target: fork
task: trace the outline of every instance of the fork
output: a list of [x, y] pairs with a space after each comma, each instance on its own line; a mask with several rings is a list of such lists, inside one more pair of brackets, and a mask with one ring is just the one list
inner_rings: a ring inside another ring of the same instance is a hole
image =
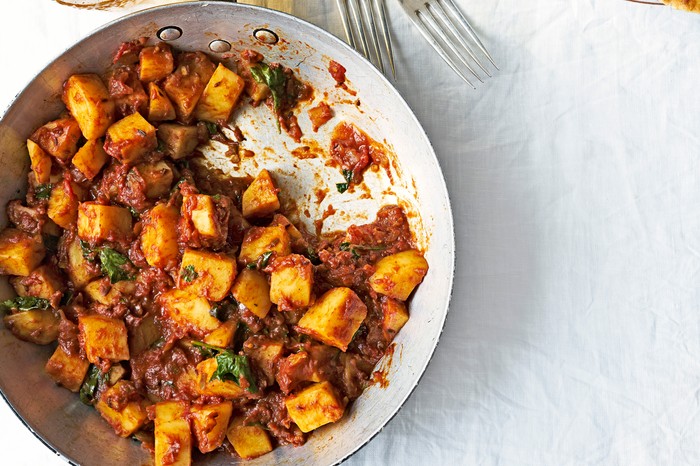
[[387, 24], [384, 0], [359, 0], [359, 5], [357, 0], [337, 0], [337, 4], [340, 14], [345, 34], [350, 45], [360, 52], [385, 74], [386, 74], [383, 56], [379, 43], [379, 35], [381, 35], [384, 48], [384, 54], [389, 62], [393, 78], [396, 79], [396, 71], [391, 38]]
[[479, 58], [479, 53], [484, 57], [498, 70], [499, 68], [467, 20], [454, 4], [452, 0], [399, 0], [402, 6], [422, 35], [452, 70], [474, 89], [476, 88], [469, 78], [469, 73], [479, 81], [483, 83], [482, 79], [471, 65], [476, 64], [487, 77], [492, 77], [490, 73]]

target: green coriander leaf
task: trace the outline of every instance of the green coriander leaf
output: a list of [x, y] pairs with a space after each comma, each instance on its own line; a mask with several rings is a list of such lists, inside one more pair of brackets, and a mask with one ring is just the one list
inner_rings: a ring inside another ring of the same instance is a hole
[[350, 243], [348, 242], [344, 242], [339, 245], [339, 249], [342, 251], [349, 251], [350, 247]]
[[218, 126], [214, 123], [209, 122], [205, 122], [205, 124], [210, 135], [214, 135], [217, 134], [218, 130]]
[[6, 310], [13, 309], [20, 311], [25, 311], [37, 309], [45, 310], [50, 309], [50, 303], [48, 299], [29, 296], [19, 296], [13, 299], [3, 301], [0, 305]]
[[87, 405], [93, 405], [100, 385], [104, 382], [103, 375], [98, 367], [91, 365], [88, 375], [81, 387], [79, 393], [81, 402]]
[[317, 253], [310, 247], [308, 247], [306, 253], [306, 257], [311, 261], [313, 265], [317, 265], [321, 264], [321, 261]]
[[83, 258], [91, 262], [95, 261], [94, 260], [94, 252], [90, 247], [89, 243], [81, 239], [79, 242], [81, 247], [82, 253]]
[[73, 291], [68, 290], [62, 297], [61, 301], [60, 302], [60, 306], [66, 306], [71, 303], [72, 299], [73, 299], [74, 295]]
[[353, 176], [353, 170], [351, 170], [343, 169], [342, 172], [345, 179], [348, 184], [349, 184], [352, 182]]
[[271, 257], [273, 253], [272, 251], [267, 251], [269, 252], [266, 252], [261, 255], [260, 268], [263, 269], [268, 265], [269, 260]]
[[134, 208], [130, 206], [127, 207], [133, 218], [138, 219], [140, 218], [140, 215], [138, 211]]
[[253, 262], [246, 265], [247, 268], [253, 270], [253, 269], [257, 269], [257, 264]]
[[356, 259], [360, 258], [360, 254], [358, 253], [356, 248], [352, 248], [351, 251], [352, 254], [355, 259]]
[[347, 191], [349, 187], [349, 184], [347, 183], [336, 183], [336, 187], [339, 193], [343, 193]]
[[34, 195], [36, 199], [40, 199], [44, 200], [49, 199], [50, 196], [53, 188], [53, 184], [41, 184], [35, 187], [35, 193]]
[[241, 378], [245, 378], [249, 385], [248, 391], [252, 393], [257, 393], [258, 389], [251, 371], [248, 359], [247, 357], [234, 354], [230, 351], [224, 350], [215, 356], [217, 363], [217, 369], [212, 376], [210, 380], [218, 380], [225, 381], [229, 380], [239, 385]]
[[282, 66], [277, 66], [271, 67], [264, 63], [260, 63], [250, 68], [251, 74], [256, 81], [269, 87], [273, 98], [274, 106], [275, 111], [279, 111], [281, 104], [281, 99], [285, 91], [286, 85], [287, 77]]
[[182, 274], [182, 278], [186, 283], [190, 283], [195, 280], [199, 276], [193, 265], [188, 265], [184, 267]]
[[102, 272], [110, 278], [110, 283], [115, 283], [121, 281], [135, 279], [124, 268], [124, 266], [131, 263], [127, 257], [111, 248], [107, 247], [104, 247], [100, 250], [99, 255]]

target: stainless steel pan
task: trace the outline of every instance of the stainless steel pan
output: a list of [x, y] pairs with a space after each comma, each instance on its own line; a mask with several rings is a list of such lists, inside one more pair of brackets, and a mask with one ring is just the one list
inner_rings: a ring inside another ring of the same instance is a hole
[[[345, 44], [319, 28], [282, 13], [228, 2], [192, 2], [160, 7], [133, 14], [105, 26], [66, 51], [39, 74], [16, 99], [0, 121], [0, 203], [18, 197], [25, 188], [28, 159], [24, 143], [28, 135], [42, 123], [56, 117], [62, 109], [59, 96], [63, 81], [74, 72], [104, 72], [119, 42], [145, 36], [155, 40], [158, 32], [175, 39], [170, 43], [181, 50], [224, 50], [226, 46], [215, 39], [230, 43], [234, 51], [251, 48], [261, 51], [269, 61], [279, 61], [298, 70], [300, 77], [313, 85], [318, 100], [326, 93], [336, 112], [335, 118], [314, 135], [303, 108], [298, 119], [307, 136], [327, 149], [330, 130], [340, 120], [350, 121], [384, 144], [392, 155], [390, 169], [368, 173], [366, 180], [373, 196], [369, 199], [334, 192], [339, 170], [326, 168], [322, 158], [301, 160], [290, 155], [298, 145], [279, 132], [264, 108], [245, 110], [235, 116], [257, 156], [239, 164], [230, 163], [214, 145], [206, 152], [212, 163], [230, 172], [254, 172], [256, 164], [273, 168], [279, 176], [282, 191], [298, 200], [298, 221], [312, 222], [301, 214], [308, 207], [311, 218], [319, 217], [331, 204], [337, 212], [323, 224], [327, 231], [371, 219], [382, 204], [397, 201], [407, 209], [419, 243], [423, 246], [431, 269], [410, 303], [411, 318], [395, 341], [395, 354], [379, 363], [388, 374], [388, 388], [372, 386], [354, 403], [342, 421], [316, 431], [303, 448], [283, 447], [247, 464], [332, 464], [342, 461], [371, 439], [397, 412], [417, 384], [436, 347], [446, 316], [452, 287], [454, 260], [454, 234], [449, 199], [439, 164], [424, 131], [401, 96], [373, 66]], [[85, 465], [148, 465], [150, 457], [135, 441], [118, 438], [93, 409], [81, 404], [77, 396], [52, 384], [42, 369], [52, 350], [22, 342], [3, 329], [0, 333], [0, 391], [21, 419], [49, 447], [73, 463]], [[331, 58], [347, 67], [350, 88], [358, 93], [356, 97], [337, 87], [326, 69]], [[208, 455], [200, 464], [220, 465], [233, 463], [229, 454]], [[329, 194], [321, 203], [311, 194], [320, 184], [329, 187]], [[9, 285], [0, 282], [0, 297], [12, 295]], [[220, 52], [210, 52], [217, 60], [226, 57]]]

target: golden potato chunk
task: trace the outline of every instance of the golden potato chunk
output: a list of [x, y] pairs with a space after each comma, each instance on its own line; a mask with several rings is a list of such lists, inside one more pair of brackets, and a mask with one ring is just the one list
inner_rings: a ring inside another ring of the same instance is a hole
[[127, 116], [113, 124], [108, 128], [104, 146], [105, 151], [111, 156], [115, 158], [124, 164], [134, 164], [139, 162], [143, 156], [157, 147], [156, 129], [137, 112]]
[[332, 289], [324, 294], [304, 315], [298, 322], [299, 331], [305, 333], [322, 342], [345, 351], [367, 314], [367, 307], [351, 288], [340, 287]]
[[239, 256], [239, 261], [245, 264], [256, 262], [264, 253], [271, 252], [275, 252], [277, 257], [281, 257], [291, 253], [290, 237], [284, 226], [278, 225], [266, 227], [253, 227], [247, 230], [244, 237]]
[[408, 312], [404, 303], [395, 299], [390, 298], [386, 298], [381, 301], [382, 319], [382, 328], [385, 338], [392, 340], [402, 327], [405, 325], [409, 318]]
[[208, 301], [203, 297], [182, 290], [174, 289], [160, 295], [160, 300], [164, 313], [176, 324], [184, 328], [198, 336], [203, 336], [217, 329], [221, 323], [214, 317], [210, 313], [211, 307]]
[[76, 120], [70, 117], [65, 117], [50, 122], [37, 129], [32, 135], [30, 139], [36, 143], [46, 152], [64, 164], [69, 162], [77, 150], [77, 144], [81, 136], [81, 131]]
[[179, 253], [177, 241], [177, 226], [179, 218], [179, 213], [177, 208], [166, 204], [157, 204], [143, 218], [141, 236], [141, 248], [146, 260], [150, 266], [162, 268], [175, 266]]
[[225, 402], [202, 405], [192, 405], [190, 409], [190, 418], [192, 422], [192, 430], [197, 441], [200, 452], [205, 453], [211, 452], [222, 445], [226, 435], [227, 429], [232, 412], [232, 404], [229, 400]]
[[109, 318], [99, 315], [84, 315], [79, 317], [79, 326], [80, 340], [84, 347], [87, 359], [93, 364], [97, 364], [101, 359], [115, 361], [129, 360], [129, 351], [126, 326], [122, 320]]
[[156, 199], [169, 193], [174, 177], [172, 168], [169, 164], [163, 161], [142, 163], [135, 166], [132, 170], [137, 173], [144, 185], [144, 193], [148, 199]]
[[103, 147], [103, 142], [100, 138], [95, 140], [88, 140], [78, 151], [73, 158], [73, 164], [87, 179], [92, 180], [100, 171], [109, 158]]
[[120, 399], [120, 392], [134, 391], [133, 384], [124, 380], [120, 380], [101, 394], [100, 398], [95, 404], [95, 408], [100, 414], [112, 427], [119, 437], [127, 437], [131, 435], [146, 424], [148, 417], [145, 405], [145, 400], [133, 401], [128, 401], [124, 406], [120, 406], [111, 399]]
[[84, 291], [91, 301], [107, 306], [113, 306], [119, 303], [122, 297], [122, 293], [120, 291], [118, 286], [120, 282], [113, 285], [110, 282], [109, 278], [104, 277], [99, 279], [98, 279], [91, 282], [84, 287]]
[[80, 204], [78, 211], [78, 217], [77, 226], [80, 239], [91, 242], [105, 241], [103, 240], [114, 241], [130, 237], [131, 233], [132, 219], [131, 213], [125, 208], [107, 205], [103, 205], [93, 202], [85, 202]]
[[47, 216], [58, 225], [65, 229], [69, 229], [75, 223], [78, 216], [78, 209], [80, 198], [82, 195], [82, 190], [77, 184], [65, 178], [62, 182], [53, 187], [49, 198], [47, 210]]
[[19, 296], [32, 296], [50, 300], [57, 294], [60, 296], [65, 288], [65, 284], [63, 279], [59, 273], [50, 265], [42, 265], [35, 269], [26, 277], [14, 277], [10, 279], [10, 282]]
[[190, 427], [186, 417], [189, 407], [183, 402], [167, 401], [156, 404], [155, 410], [156, 416], [154, 421], [155, 427], [154, 433], [155, 439], [155, 466], [189, 466], [191, 462], [191, 438]]
[[199, 363], [196, 368], [202, 395], [219, 396], [226, 399], [231, 399], [247, 397], [248, 392], [233, 381], [229, 380], [220, 380], [216, 379], [212, 380], [212, 377], [218, 368], [218, 364], [215, 358], [209, 358]]
[[179, 120], [186, 123], [192, 119], [192, 115], [197, 104], [206, 86], [213, 74], [216, 67], [208, 57], [203, 52], [196, 52], [192, 53], [183, 53], [178, 56], [179, 67], [170, 75], [165, 79], [164, 86], [164, 90], [175, 106], [177, 115]]
[[90, 363], [78, 353], [70, 355], [64, 351], [60, 345], [59, 345], [47, 363], [45, 369], [49, 376], [58, 384], [73, 392], [78, 392], [87, 373]]
[[21, 311], [15, 314], [8, 314], [3, 319], [5, 326], [18, 338], [33, 343], [41, 345], [46, 345], [51, 343], [56, 340], [58, 336], [60, 319], [53, 312], [52, 310], [34, 309], [35, 310]]
[[139, 79], [145, 82], [156, 81], [166, 77], [171, 74], [174, 68], [174, 59], [170, 46], [162, 42], [154, 46], [143, 48], [139, 55], [140, 70]]
[[272, 271], [270, 281], [270, 300], [277, 305], [281, 311], [292, 310], [306, 307], [310, 304], [313, 281], [313, 267], [310, 261], [303, 256], [296, 254], [291, 254], [280, 258], [273, 258], [271, 265]]
[[416, 250], [407, 250], [383, 258], [375, 264], [376, 272], [367, 280], [374, 291], [389, 297], [403, 301], [407, 300], [414, 288], [422, 281], [428, 270], [428, 265], [422, 254]]
[[175, 160], [183, 158], [191, 154], [199, 144], [199, 134], [196, 126], [188, 126], [177, 124], [164, 123], [158, 126], [158, 136], [164, 143], [166, 152], [171, 158]]
[[238, 326], [238, 322], [235, 320], [229, 320], [220, 325], [217, 329], [208, 334], [204, 340], [204, 343], [223, 348], [228, 347], [232, 342]]
[[40, 264], [44, 257], [45, 253], [45, 249], [43, 243], [40, 238], [35, 238], [20, 230], [12, 228], [7, 228], [0, 233], [0, 274], [5, 275], [12, 275], [27, 276]]
[[69, 278], [77, 288], [81, 288], [88, 284], [91, 280], [100, 274], [100, 270], [96, 266], [96, 265], [88, 261], [83, 255], [83, 251], [79, 239], [75, 238], [67, 247], [68, 269]]
[[243, 417], [233, 420], [226, 434], [229, 441], [238, 455], [244, 459], [252, 459], [272, 451], [273, 447], [268, 435], [262, 427], [255, 425], [245, 425]]
[[232, 294], [236, 301], [244, 305], [247, 309], [258, 317], [264, 319], [270, 310], [272, 303], [270, 299], [270, 286], [265, 275], [258, 271], [245, 268], [241, 272], [236, 279], [231, 290]]
[[227, 123], [236, 104], [245, 87], [245, 81], [241, 77], [221, 64], [219, 64], [211, 77], [202, 94], [194, 111], [194, 117], [199, 120], [215, 123]]
[[302, 432], [309, 432], [331, 422], [335, 422], [343, 417], [345, 406], [342, 400], [336, 393], [332, 385], [328, 382], [320, 382], [312, 385], [296, 393], [286, 397], [285, 402], [289, 416], [295, 422]]
[[94, 140], [103, 136], [114, 120], [115, 104], [110, 98], [109, 92], [99, 76], [95, 74], [80, 74], [72, 76], [65, 82], [63, 92], [63, 100], [70, 112], [76, 120], [83, 135], [89, 140]]
[[279, 209], [280, 203], [277, 194], [278, 192], [268, 171], [263, 169], [242, 195], [242, 212], [244, 217], [264, 217], [274, 212]]
[[162, 89], [155, 82], [150, 82], [148, 85], [149, 98], [148, 111], [148, 121], [161, 121], [174, 120], [176, 116], [175, 109], [171, 102]]
[[190, 219], [193, 226], [200, 236], [205, 238], [216, 239], [221, 237], [225, 238], [228, 232], [223, 230], [229, 226], [217, 221], [216, 207], [214, 200], [211, 196], [199, 194], [184, 195], [181, 211], [182, 216]]
[[37, 183], [42, 184], [48, 183], [50, 178], [52, 164], [50, 156], [37, 144], [30, 139], [26, 142], [31, 162], [31, 168], [34, 173]]
[[235, 259], [224, 255], [200, 250], [186, 249], [183, 255], [177, 283], [178, 288], [206, 298], [211, 301], [220, 301], [225, 298], [231, 287], [237, 271]]

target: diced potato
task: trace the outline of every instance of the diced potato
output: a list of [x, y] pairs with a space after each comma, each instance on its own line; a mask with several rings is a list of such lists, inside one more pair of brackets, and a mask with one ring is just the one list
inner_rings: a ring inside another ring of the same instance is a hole
[[382, 323], [382, 328], [385, 338], [392, 340], [395, 336], [408, 320], [409, 316], [406, 307], [404, 303], [395, 299], [387, 298], [381, 301], [381, 309], [383, 314]]
[[70, 112], [76, 120], [83, 135], [89, 140], [94, 140], [103, 136], [114, 120], [115, 108], [114, 102], [110, 98], [109, 92], [99, 76], [95, 74], [79, 74], [71, 76], [64, 84], [63, 100]]
[[127, 116], [113, 124], [108, 128], [104, 148], [107, 153], [118, 160], [122, 163], [131, 165], [139, 162], [143, 156], [157, 147], [156, 129], [137, 112]]
[[166, 77], [171, 74], [174, 68], [174, 58], [170, 46], [162, 42], [154, 46], [143, 48], [139, 54], [140, 70], [139, 80], [146, 82], [156, 81]]
[[12, 275], [27, 276], [40, 264], [44, 257], [45, 253], [45, 249], [43, 243], [40, 238], [36, 238], [20, 230], [12, 228], [7, 228], [0, 233], [0, 274], [5, 275]]
[[244, 353], [248, 355], [255, 365], [263, 371], [269, 384], [271, 384], [275, 381], [276, 367], [277, 363], [284, 353], [284, 345], [278, 341], [262, 337], [251, 337], [244, 344]]
[[48, 183], [50, 177], [52, 164], [50, 156], [37, 144], [28, 138], [27, 142], [27, 146], [31, 162], [31, 168], [34, 173], [37, 183], [42, 184]]
[[327, 379], [319, 370], [317, 366], [313, 361], [308, 352], [301, 351], [290, 355], [280, 361], [276, 377], [279, 386], [283, 393], [287, 394], [298, 386], [301, 382], [320, 382]]
[[272, 451], [273, 447], [266, 430], [261, 427], [256, 425], [245, 425], [243, 417], [233, 420], [226, 434], [229, 441], [232, 445], [239, 456], [244, 459], [252, 459]]
[[156, 162], [142, 163], [135, 166], [132, 170], [136, 171], [144, 183], [145, 187], [144, 192], [147, 198], [152, 199], [156, 199], [169, 193], [174, 177], [172, 167], [163, 161]]
[[32, 135], [30, 139], [36, 143], [46, 152], [54, 157], [62, 163], [68, 163], [77, 150], [77, 144], [81, 136], [81, 131], [76, 120], [70, 117], [65, 117], [47, 123], [35, 131]]
[[332, 289], [324, 294], [304, 315], [298, 322], [299, 331], [305, 333], [322, 342], [345, 351], [367, 314], [367, 307], [351, 288], [340, 287]]
[[150, 266], [162, 268], [175, 266], [179, 253], [177, 241], [177, 226], [179, 218], [179, 214], [178, 209], [167, 204], [157, 204], [143, 218], [141, 236], [141, 248], [147, 261]]
[[131, 235], [131, 227], [132, 217], [130, 212], [125, 208], [108, 205], [103, 205], [93, 202], [84, 202], [79, 205], [77, 223], [78, 235], [82, 240], [93, 242], [102, 241], [106, 240], [111, 241], [127, 238]]
[[218, 367], [217, 362], [215, 358], [209, 358], [199, 363], [196, 368], [197, 373], [199, 380], [201, 394], [211, 396], [219, 396], [226, 399], [234, 399], [243, 397], [247, 397], [249, 392], [242, 388], [234, 382], [229, 380], [210, 380]]
[[92, 180], [100, 171], [109, 158], [103, 147], [103, 142], [100, 138], [94, 140], [88, 140], [78, 151], [73, 158], [73, 164], [87, 179]]
[[199, 144], [198, 130], [196, 126], [188, 126], [176, 124], [165, 123], [159, 125], [157, 134], [165, 145], [166, 152], [171, 158], [175, 160], [183, 158], [191, 154]]
[[219, 301], [225, 298], [231, 287], [237, 271], [235, 259], [224, 255], [200, 250], [186, 249], [183, 255], [177, 284], [178, 288], [206, 298], [211, 301]]
[[229, 422], [232, 412], [232, 403], [228, 401], [220, 403], [201, 405], [192, 405], [190, 410], [192, 425], [192, 430], [197, 441], [199, 450], [203, 453], [211, 452], [221, 446], [226, 435]]
[[79, 201], [83, 191], [77, 184], [65, 178], [62, 182], [53, 187], [49, 198], [47, 210], [47, 216], [58, 225], [65, 229], [69, 229], [77, 221]]
[[65, 284], [61, 275], [49, 265], [42, 265], [34, 270], [26, 277], [13, 277], [10, 281], [19, 296], [32, 296], [51, 300], [56, 293], [61, 293], [65, 288]]
[[155, 466], [189, 466], [191, 463], [191, 436], [189, 423], [186, 418], [187, 406], [182, 402], [177, 402], [169, 401], [156, 404], [155, 432], [154, 430], [155, 442]]
[[86, 375], [90, 364], [87, 360], [81, 357], [78, 353], [70, 355], [64, 351], [60, 345], [59, 345], [47, 363], [45, 369], [49, 376], [58, 384], [73, 392], [79, 391]]
[[179, 65], [175, 72], [166, 78], [164, 84], [164, 90], [175, 106], [177, 115], [179, 120], [186, 123], [190, 121], [194, 110], [206, 86], [214, 72], [216, 67], [208, 57], [202, 52], [195, 52], [193, 53], [183, 53], [178, 56]]
[[67, 248], [68, 266], [68, 273], [70, 279], [77, 288], [81, 288], [88, 284], [93, 278], [97, 277], [100, 273], [99, 269], [92, 263], [85, 259], [82, 248], [78, 239], [76, 238], [73, 242], [69, 244]]
[[83, 344], [87, 358], [91, 363], [96, 364], [102, 359], [113, 361], [129, 360], [129, 352], [127, 332], [124, 322], [121, 320], [109, 318], [99, 315], [84, 315], [79, 317], [79, 325], [80, 339]]
[[284, 256], [291, 253], [290, 239], [287, 230], [282, 226], [277, 225], [266, 227], [251, 227], [246, 233], [241, 248], [238, 260], [245, 264], [257, 261], [261, 255], [267, 252], [275, 252], [278, 257]]
[[155, 82], [150, 82], [148, 85], [149, 96], [148, 117], [148, 121], [161, 121], [174, 120], [176, 116], [175, 109], [171, 102], [162, 89]]
[[241, 272], [236, 279], [231, 290], [232, 294], [236, 301], [242, 304], [251, 312], [261, 319], [265, 318], [269, 311], [272, 303], [270, 299], [270, 286], [265, 275], [258, 271], [245, 268]]
[[214, 200], [211, 196], [199, 194], [183, 195], [183, 202], [181, 210], [181, 214], [185, 217], [189, 217], [194, 227], [201, 237], [216, 239], [214, 238], [226, 237], [227, 232], [221, 231], [229, 225], [224, 225], [217, 221], [216, 208]]
[[280, 258], [274, 258], [271, 265], [273, 269], [270, 280], [270, 299], [273, 303], [277, 304], [280, 310], [292, 310], [306, 307], [310, 304], [313, 281], [313, 267], [310, 261], [303, 256], [296, 254], [291, 254]]
[[344, 413], [345, 405], [335, 392], [333, 386], [328, 382], [320, 382], [312, 385], [295, 394], [286, 397], [285, 402], [289, 416], [295, 422], [302, 432], [309, 432], [331, 422], [335, 422], [342, 418]]
[[101, 415], [113, 428], [119, 437], [127, 437], [131, 435], [148, 422], [148, 417], [144, 400], [127, 402], [125, 406], [117, 408], [117, 406], [111, 406], [109, 402], [111, 397], [118, 397], [120, 391], [132, 389], [129, 382], [120, 379], [116, 384], [104, 391], [95, 405], [96, 409]]
[[226, 123], [230, 118], [232, 111], [245, 87], [245, 81], [238, 75], [221, 64], [219, 64], [205, 88], [200, 98], [194, 111], [194, 117], [199, 120], [215, 123]]
[[317, 132], [319, 128], [329, 121], [333, 116], [333, 112], [330, 107], [326, 102], [320, 102], [318, 105], [312, 108], [308, 111], [309, 118], [312, 124], [312, 128], [314, 132]]
[[217, 329], [208, 334], [204, 340], [204, 343], [223, 348], [228, 347], [232, 342], [238, 326], [238, 322], [234, 320], [229, 320], [220, 325]]
[[280, 208], [280, 203], [277, 194], [278, 190], [275, 186], [271, 177], [268, 171], [263, 169], [242, 195], [242, 212], [244, 217], [263, 217], [272, 213]]
[[367, 280], [374, 291], [383, 295], [403, 301], [407, 300], [414, 288], [422, 281], [428, 270], [428, 265], [422, 254], [416, 250], [407, 250], [383, 258], [375, 264], [376, 272]]
[[112, 285], [107, 277], [104, 277], [91, 282], [84, 287], [85, 294], [94, 302], [107, 306], [113, 306], [119, 303], [122, 296], [121, 292], [117, 288]]
[[217, 329], [221, 323], [214, 317], [210, 313], [211, 307], [208, 301], [203, 297], [195, 295], [183, 290], [174, 289], [160, 295], [160, 297], [164, 312], [174, 323], [198, 335], [204, 335]]
[[5, 325], [17, 338], [37, 344], [42, 345], [46, 345], [56, 340], [58, 336], [60, 319], [51, 310], [47, 310], [35, 309], [36, 310], [22, 311], [15, 314], [9, 314], [5, 316], [3, 320]]

